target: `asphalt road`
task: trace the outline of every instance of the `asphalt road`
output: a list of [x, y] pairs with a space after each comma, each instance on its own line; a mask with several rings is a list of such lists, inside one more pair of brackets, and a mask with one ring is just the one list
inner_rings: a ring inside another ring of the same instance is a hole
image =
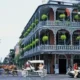
[[75, 78], [71, 78], [67, 75], [48, 75], [48, 76], [44, 78], [38, 77], [26, 77], [26, 78], [21, 76], [17, 76], [7, 75], [0, 75], [0, 80], [75, 80], [80, 80], [80, 78], [76, 78], [76, 79]]

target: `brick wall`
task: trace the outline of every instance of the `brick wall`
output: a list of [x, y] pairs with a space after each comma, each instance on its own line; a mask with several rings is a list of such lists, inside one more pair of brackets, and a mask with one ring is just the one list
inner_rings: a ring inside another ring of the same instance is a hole
[[50, 9], [49, 14], [49, 20], [53, 21], [54, 19], [54, 13], [52, 9]]

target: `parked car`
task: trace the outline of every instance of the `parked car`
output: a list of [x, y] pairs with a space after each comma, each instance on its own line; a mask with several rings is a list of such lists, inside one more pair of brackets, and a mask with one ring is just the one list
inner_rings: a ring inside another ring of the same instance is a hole
[[[73, 71], [75, 70], [72, 70], [68, 72], [68, 74], [70, 77], [74, 77], [75, 72]], [[77, 77], [80, 78], [80, 67], [78, 67], [78, 71], [77, 69], [78, 73]]]

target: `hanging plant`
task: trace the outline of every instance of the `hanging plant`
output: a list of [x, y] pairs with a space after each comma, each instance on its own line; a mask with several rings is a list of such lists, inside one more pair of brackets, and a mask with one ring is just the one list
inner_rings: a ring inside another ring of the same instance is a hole
[[59, 17], [64, 20], [66, 16], [65, 14], [60, 14], [60, 16]]
[[41, 17], [42, 20], [47, 20], [48, 16], [45, 14], [44, 13]]
[[35, 45], [35, 41], [32, 41], [32, 45]]
[[31, 42], [30, 45], [31, 48], [33, 46]]
[[43, 36], [42, 41], [45, 42], [48, 40], [48, 36]]
[[79, 40], [79, 46], [80, 44], [80, 36], [77, 36], [76, 40]]
[[33, 27], [31, 26], [29, 28], [31, 31]]
[[61, 39], [64, 40], [66, 40], [66, 35], [64, 33], [62, 36], [61, 34]]
[[33, 23], [30, 25], [34, 28], [35, 27], [35, 23]]
[[28, 33], [28, 31], [26, 31], [23, 36], [25, 37]]
[[30, 32], [30, 29], [26, 30], [29, 32]]
[[65, 45], [66, 36], [65, 34], [61, 35], [60, 39], [61, 38], [63, 41], [64, 39], [64, 43]]
[[37, 25], [39, 21], [38, 19], [35, 19], [35, 24]]
[[36, 44], [38, 41], [39, 43], [39, 39], [35, 39]]
[[80, 40], [80, 36], [77, 36], [76, 40]]
[[74, 16], [74, 19], [79, 20], [80, 18], [78, 14]]
[[24, 47], [23, 50], [27, 50], [28, 49], [28, 45]]

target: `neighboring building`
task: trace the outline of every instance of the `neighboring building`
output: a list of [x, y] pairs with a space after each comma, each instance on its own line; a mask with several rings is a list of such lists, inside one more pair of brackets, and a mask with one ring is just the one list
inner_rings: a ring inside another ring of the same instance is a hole
[[49, 0], [48, 4], [41, 5], [38, 7], [33, 15], [26, 26], [25, 27], [20, 38], [24, 39], [23, 40], [21, 44], [21, 45], [23, 49], [24, 55], [22, 55], [21, 61], [24, 60], [22, 61], [26, 60], [25, 61], [29, 59], [43, 59], [45, 61], [45, 65], [47, 69], [48, 73], [52, 73], [53, 74], [55, 70], [55, 73], [63, 74], [66, 73], [67, 69], [69, 66], [73, 66], [73, 65], [76, 61], [80, 67], [80, 18], [78, 14], [77, 15], [78, 11], [76, 6], [75, 6], [71, 3], [57, 2], [52, 1], [54, 0]]

